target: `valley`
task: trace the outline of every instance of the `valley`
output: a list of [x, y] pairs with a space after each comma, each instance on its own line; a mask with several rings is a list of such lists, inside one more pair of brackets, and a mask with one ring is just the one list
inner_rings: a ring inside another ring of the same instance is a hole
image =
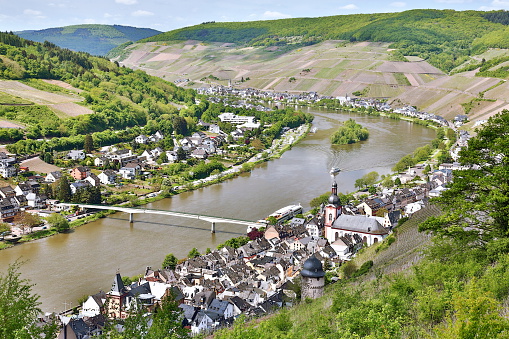
[[[187, 88], [208, 87], [212, 85], [228, 85], [231, 80], [232, 86], [292, 93], [315, 92], [321, 95], [334, 97], [357, 94], [367, 98], [385, 98], [394, 107], [406, 105], [416, 106], [418, 110], [441, 115], [447, 119], [453, 119], [456, 115], [465, 114], [464, 104], [475, 102], [469, 112], [470, 121], [486, 119], [509, 106], [509, 101], [505, 95], [508, 85], [504, 80], [475, 76], [475, 72], [463, 72], [449, 76], [420, 58], [408, 57], [408, 61], [391, 61], [389, 43], [328, 41], [294, 50], [283, 55], [264, 47], [236, 47], [227, 43], [207, 43], [195, 41], [173, 43], [141, 43], [131, 45], [122, 58], [116, 59], [123, 65], [149, 73]], [[506, 55], [509, 51], [499, 50], [496, 55]], [[493, 50], [486, 54], [495, 55]], [[478, 100], [481, 92], [483, 100]]]

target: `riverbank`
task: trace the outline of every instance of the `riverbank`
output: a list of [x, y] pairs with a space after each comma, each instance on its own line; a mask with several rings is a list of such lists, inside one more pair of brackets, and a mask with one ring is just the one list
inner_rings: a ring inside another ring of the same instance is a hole
[[[279, 159], [286, 151], [306, 137], [310, 130], [312, 124], [304, 124], [294, 129], [291, 129], [283, 133], [280, 138], [274, 140], [270, 148], [264, 150], [252, 157], [245, 160], [242, 164], [236, 165], [218, 174], [212, 175], [206, 178], [189, 182], [183, 185], [172, 187], [171, 191], [165, 193], [161, 191], [156, 195], [150, 193], [138, 199], [120, 204], [124, 206], [133, 207], [145, 205], [186, 192], [212, 185], [234, 178], [246, 172], [250, 172], [255, 166], [274, 159]], [[59, 233], [54, 229], [45, 229], [23, 235], [18, 243], [0, 243], [0, 250], [9, 248], [13, 246], [52, 236]], [[112, 210], [102, 210], [74, 220], [70, 222], [70, 230], [66, 232], [71, 234], [73, 229], [105, 217], [116, 212]]]

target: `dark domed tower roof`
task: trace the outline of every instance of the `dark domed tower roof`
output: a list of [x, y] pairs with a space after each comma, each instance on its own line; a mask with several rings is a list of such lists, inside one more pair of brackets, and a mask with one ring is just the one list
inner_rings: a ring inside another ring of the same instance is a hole
[[325, 276], [325, 272], [323, 270], [322, 263], [313, 255], [305, 261], [301, 274], [304, 277], [318, 278], [323, 277]]
[[336, 181], [334, 181], [332, 187], [332, 192], [328, 199], [328, 204], [331, 204], [335, 206], [340, 206], [341, 203], [339, 198], [337, 195], [337, 185]]

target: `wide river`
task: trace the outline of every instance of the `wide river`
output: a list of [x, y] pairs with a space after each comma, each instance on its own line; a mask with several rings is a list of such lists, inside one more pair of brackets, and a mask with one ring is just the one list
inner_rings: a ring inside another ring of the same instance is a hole
[[[312, 109], [315, 119], [312, 125], [317, 128], [316, 134], [311, 134], [278, 159], [262, 164], [251, 172], [225, 182], [182, 194], [150, 204], [146, 208], [174, 210], [255, 221], [286, 205], [300, 203], [307, 211], [311, 199], [330, 190], [331, 178], [328, 172], [331, 167], [338, 167], [343, 170], [337, 176], [338, 190], [343, 193], [354, 191], [354, 181], [370, 171], [377, 171], [380, 175], [390, 173], [390, 169], [401, 157], [430, 142], [435, 136], [435, 131], [406, 121]], [[21, 270], [22, 276], [35, 284], [33, 291], [40, 295], [41, 307], [44, 311], [62, 311], [64, 307], [75, 306], [80, 297], [103, 290], [109, 291], [114, 276], [117, 271], [124, 276], [131, 276], [143, 273], [146, 266], [159, 268], [166, 254], [173, 253], [181, 259], [195, 246], [202, 253], [208, 248], [214, 248], [229, 238], [245, 234], [246, 228], [240, 225], [222, 224], [216, 225], [217, 234], [211, 235], [210, 224], [202, 221], [155, 215], [135, 215], [135, 224], [129, 225], [127, 214], [117, 213], [101, 220], [79, 227], [73, 232], [19, 245], [0, 251], [0, 268], [4, 273], [6, 267], [17, 260], [24, 261]], [[343, 146], [331, 146], [329, 136], [341, 123], [351, 117], [370, 131], [369, 140], [358, 144]]]

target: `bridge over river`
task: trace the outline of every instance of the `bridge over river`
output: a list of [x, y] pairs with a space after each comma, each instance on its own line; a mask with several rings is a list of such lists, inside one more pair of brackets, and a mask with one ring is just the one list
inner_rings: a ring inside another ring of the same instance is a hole
[[211, 233], [215, 233], [215, 227], [216, 223], [226, 223], [244, 225], [250, 227], [255, 227], [266, 226], [256, 222], [237, 219], [227, 218], [205, 215], [190, 213], [162, 210], [142, 208], [137, 208], [117, 206], [113, 206], [90, 204], [59, 203], [59, 206], [76, 206], [80, 208], [98, 209], [105, 210], [112, 210], [127, 213], [129, 214], [129, 222], [134, 223], [134, 214], [151, 214], [166, 215], [176, 217], [188, 218], [202, 220], [211, 223]]

